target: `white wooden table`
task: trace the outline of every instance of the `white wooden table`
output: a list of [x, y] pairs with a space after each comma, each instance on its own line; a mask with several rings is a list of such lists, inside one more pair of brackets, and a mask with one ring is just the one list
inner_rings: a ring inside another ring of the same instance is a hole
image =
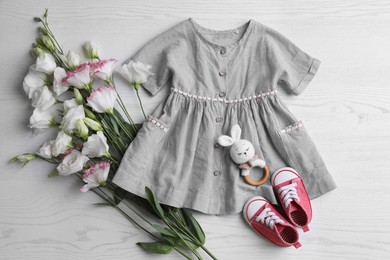
[[[250, 230], [240, 215], [221, 217], [196, 214], [207, 235], [206, 246], [221, 259], [390, 259], [390, 202], [390, 170], [390, 78], [390, 3], [386, 1], [279, 1], [235, 0], [213, 1], [200, 0], [196, 1], [155, 0], [151, 1], [107, 1], [99, 0], [77, 1], [28, 1], [0, 0], [0, 121], [0, 164], [0, 259], [181, 259], [178, 254], [159, 256], [147, 254], [134, 244], [139, 241], [150, 241], [149, 237], [137, 229], [112, 208], [97, 208], [90, 205], [101, 200], [93, 193], [83, 194], [79, 192], [80, 183], [74, 178], [48, 178], [47, 174], [53, 169], [53, 165], [37, 160], [26, 167], [6, 163], [11, 157], [26, 152], [34, 152], [46, 139], [48, 134], [34, 136], [27, 127], [32, 108], [22, 89], [22, 81], [32, 61], [28, 53], [31, 44], [37, 35], [32, 17], [42, 15], [45, 8], [49, 8], [49, 17], [52, 28], [65, 48], [81, 51], [80, 46], [84, 41], [94, 40], [102, 46], [104, 58], [114, 57], [122, 62], [153, 37], [182, 20], [192, 17], [201, 25], [215, 29], [227, 29], [239, 26], [251, 18], [278, 30], [307, 52], [322, 61], [319, 71], [304, 93], [297, 97], [282, 93], [284, 100], [297, 117], [304, 121], [339, 188], [324, 196], [312, 201], [314, 214], [310, 232], [301, 235], [302, 249], [279, 248], [270, 244]], [[138, 123], [142, 118], [133, 90], [122, 84], [119, 89], [130, 112]], [[141, 88], [147, 112], [151, 112], [168, 92], [162, 92], [153, 99]]]

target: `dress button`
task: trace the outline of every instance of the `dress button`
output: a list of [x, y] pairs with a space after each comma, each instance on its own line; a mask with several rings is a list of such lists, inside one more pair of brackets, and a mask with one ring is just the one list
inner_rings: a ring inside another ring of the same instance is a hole
[[220, 54], [224, 55], [226, 53], [226, 49], [225, 48], [221, 48], [220, 50]]
[[213, 176], [217, 176], [221, 173], [220, 172], [219, 170], [215, 170], [213, 174], [215, 175]]
[[216, 120], [216, 122], [222, 122], [223, 120], [223, 118], [221, 117], [217, 117]]
[[217, 143], [215, 143], [214, 146], [215, 149], [219, 149], [220, 147], [221, 146]]
[[227, 95], [223, 92], [220, 92], [219, 95], [219, 97], [225, 97]]
[[226, 75], [226, 71], [225, 70], [221, 70], [220, 72], [219, 70], [219, 75], [221, 76], [225, 76]]

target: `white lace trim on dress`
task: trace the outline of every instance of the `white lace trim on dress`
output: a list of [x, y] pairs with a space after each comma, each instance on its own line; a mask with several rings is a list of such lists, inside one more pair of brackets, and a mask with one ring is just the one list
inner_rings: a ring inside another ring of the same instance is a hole
[[158, 120], [154, 117], [150, 115], [148, 117], [148, 121], [154, 124], [158, 127], [165, 132], [169, 131], [168, 130], [168, 129], [162, 122]]
[[171, 91], [184, 96], [187, 97], [199, 100], [209, 101], [225, 103], [228, 104], [242, 102], [260, 98], [277, 94], [277, 90], [274, 90], [261, 93], [257, 95], [247, 97], [238, 99], [234, 99], [218, 98], [201, 96], [185, 92], [173, 87], [172, 86]]
[[281, 130], [280, 129], [280, 133], [286, 133], [286, 132], [288, 133], [292, 131], [293, 130], [297, 129], [301, 127], [303, 127], [303, 123], [300, 121], [297, 122], [288, 126]]

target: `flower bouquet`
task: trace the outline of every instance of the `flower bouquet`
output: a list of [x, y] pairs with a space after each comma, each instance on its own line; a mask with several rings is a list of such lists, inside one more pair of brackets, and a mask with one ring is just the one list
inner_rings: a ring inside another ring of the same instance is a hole
[[[48, 14], [47, 9], [42, 18], [36, 16], [34, 20], [41, 25], [38, 28], [40, 36], [33, 45], [31, 53], [35, 61], [23, 81], [24, 90], [34, 108], [29, 126], [35, 133], [41, 133], [50, 128], [54, 128], [58, 132], [55, 140], [47, 140], [36, 153], [27, 153], [14, 157], [10, 162], [21, 162], [25, 165], [32, 160], [39, 158], [57, 165], [56, 170], [48, 175], [49, 177], [62, 176], [76, 176], [84, 185], [79, 188], [81, 192], [93, 191], [105, 201], [94, 205], [99, 206], [110, 206], [116, 209], [141, 230], [149, 234], [154, 241], [136, 243], [147, 252], [166, 254], [174, 250], [189, 260], [193, 255], [198, 259], [202, 258], [197, 249], [201, 247], [211, 258], [217, 259], [204, 245], [205, 235], [200, 225], [188, 210], [159, 204], [151, 190], [145, 186], [145, 199], [135, 196], [120, 188], [111, 181], [128, 146], [133, 140], [141, 126], [133, 121], [115, 87], [114, 76], [116, 72], [125, 78], [134, 88], [144, 116], [146, 117], [138, 91], [139, 87], [151, 74], [149, 65], [132, 61], [115, 70], [116, 59], [100, 59], [98, 47], [90, 42], [83, 45], [84, 55], [71, 51], [65, 54], [50, 28], [47, 20]], [[156, 217], [151, 220], [146, 218], [140, 210], [147, 210]], [[133, 216], [139, 217], [143, 223], [137, 222]]]

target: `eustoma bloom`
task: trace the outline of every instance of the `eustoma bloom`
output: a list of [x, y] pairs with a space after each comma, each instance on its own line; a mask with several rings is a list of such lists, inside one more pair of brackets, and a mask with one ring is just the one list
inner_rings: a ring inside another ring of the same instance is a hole
[[53, 87], [53, 92], [58, 96], [62, 94], [67, 91], [69, 87], [68, 84], [62, 81], [67, 75], [66, 70], [60, 67], [58, 67], [54, 70]]
[[89, 63], [84, 63], [79, 66], [78, 66], [76, 70], [67, 73], [66, 77], [63, 78], [62, 81], [63, 84], [68, 84], [75, 87], [79, 89], [90, 89], [91, 87], [90, 67]]
[[83, 144], [82, 154], [83, 154], [91, 158], [99, 157], [103, 156], [110, 157], [110, 154], [108, 153], [109, 147], [107, 143], [107, 139], [104, 135], [102, 131], [98, 131], [97, 133], [92, 135], [88, 137], [88, 141]]
[[40, 88], [36, 89], [32, 95], [32, 106], [40, 110], [46, 110], [50, 108], [51, 106], [55, 104], [56, 100], [54, 96], [54, 93], [49, 90], [47, 86], [44, 86]]
[[23, 88], [25, 92], [29, 99], [31, 99], [34, 92], [39, 88], [43, 87], [46, 83], [46, 79], [47, 77], [45, 73], [37, 71], [35, 65], [31, 65], [28, 73], [25, 77], [23, 83]]
[[97, 89], [97, 90], [93, 91], [89, 97], [87, 99], [87, 105], [93, 108], [93, 110], [99, 113], [108, 113], [112, 114], [117, 95], [115, 90], [114, 90], [113, 86], [110, 86], [106, 87], [102, 86]]
[[131, 84], [132, 84], [135, 89], [138, 90], [140, 84], [146, 82], [149, 76], [154, 74], [149, 71], [151, 67], [150, 65], [139, 62], [134, 62], [132, 59], [128, 64], [124, 64], [121, 68], [117, 70], [120, 75], [124, 78]]
[[63, 131], [60, 131], [57, 136], [53, 145], [52, 150], [52, 154], [53, 156], [57, 156], [66, 152], [68, 149], [72, 147], [72, 137], [68, 135]]
[[71, 107], [68, 111], [67, 110], [61, 122], [60, 128], [68, 132], [72, 133], [75, 128], [76, 130], [77, 123], [79, 119], [83, 120], [85, 117], [84, 107], [81, 105], [79, 105], [75, 107]]
[[52, 151], [55, 141], [56, 140], [51, 140], [46, 142], [42, 145], [37, 153], [37, 155], [43, 158], [49, 159], [52, 158]]
[[82, 178], [85, 183], [87, 183], [79, 190], [82, 192], [87, 192], [89, 189], [101, 186], [106, 186], [106, 181], [109, 173], [111, 161], [101, 161], [98, 163], [93, 165], [88, 169], [84, 170], [85, 173], [83, 174]]
[[150, 76], [155, 74], [149, 71], [151, 67], [150, 65], [142, 63], [143, 62], [134, 62], [132, 59], [128, 64], [124, 64], [121, 68], [116, 71], [124, 78], [133, 86], [136, 91], [137, 97], [143, 114], [146, 120], [147, 117], [144, 110], [141, 99], [138, 92], [139, 87], [142, 83], [146, 82], [149, 77]]
[[82, 154], [77, 150], [73, 149], [69, 154], [65, 156], [62, 162], [58, 165], [57, 170], [60, 175], [67, 176], [74, 173], [81, 171], [83, 169], [84, 165], [89, 159], [88, 157]]
[[37, 58], [36, 63], [36, 70], [47, 74], [52, 74], [54, 71], [56, 67], [56, 63], [52, 55], [50, 54], [45, 52]]
[[102, 60], [92, 63], [90, 63], [91, 69], [91, 75], [92, 73], [93, 77], [98, 78], [103, 80], [109, 84], [111, 81], [111, 77], [113, 72], [114, 66], [117, 61], [118, 60], [112, 59], [108, 59], [106, 60]]
[[61, 103], [56, 103], [47, 110], [41, 111], [43, 110], [36, 109], [34, 110], [32, 115], [30, 118], [30, 122], [29, 127], [33, 129], [38, 132], [44, 131], [44, 130], [49, 128], [55, 126], [60, 123], [61, 119], [61, 115], [63, 107]]

